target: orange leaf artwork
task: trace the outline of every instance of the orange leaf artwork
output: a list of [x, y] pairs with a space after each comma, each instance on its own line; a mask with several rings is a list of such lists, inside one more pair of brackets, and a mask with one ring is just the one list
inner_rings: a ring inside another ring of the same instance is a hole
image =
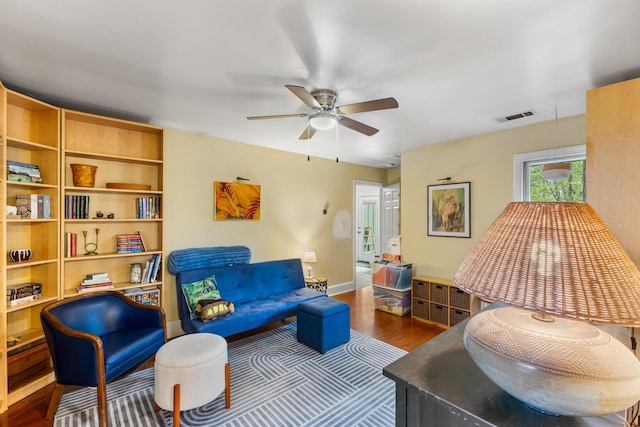
[[214, 181], [214, 196], [215, 200], [214, 211], [214, 220], [260, 220], [260, 203], [261, 191], [259, 185], [234, 182], [228, 182]]

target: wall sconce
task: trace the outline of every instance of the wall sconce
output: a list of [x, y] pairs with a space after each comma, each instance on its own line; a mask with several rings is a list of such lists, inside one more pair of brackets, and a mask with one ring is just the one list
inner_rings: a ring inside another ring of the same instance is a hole
[[302, 262], [309, 264], [308, 267], [307, 266], [308, 274], [308, 278], [312, 278], [312, 267], [310, 264], [318, 262], [317, 261], [317, 259], [316, 254], [314, 250], [306, 250], [302, 258]]

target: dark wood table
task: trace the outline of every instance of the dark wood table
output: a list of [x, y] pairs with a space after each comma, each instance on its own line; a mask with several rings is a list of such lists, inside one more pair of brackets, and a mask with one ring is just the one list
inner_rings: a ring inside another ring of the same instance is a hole
[[623, 420], [614, 414], [601, 417], [571, 417], [547, 415], [529, 407], [507, 394], [482, 373], [468, 355], [463, 342], [463, 330], [468, 320], [467, 319], [384, 368], [382, 374], [396, 382], [396, 427], [453, 426], [522, 426], [539, 427], [578, 426], [624, 426]]

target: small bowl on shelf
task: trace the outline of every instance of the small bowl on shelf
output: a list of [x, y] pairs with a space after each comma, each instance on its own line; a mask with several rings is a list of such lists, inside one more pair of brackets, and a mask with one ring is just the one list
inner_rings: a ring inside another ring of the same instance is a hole
[[146, 184], [126, 183], [106, 183], [106, 187], [112, 189], [136, 190], [150, 191], [151, 189], [151, 185]]
[[25, 262], [30, 260], [32, 256], [32, 250], [30, 249], [17, 249], [13, 250], [9, 250], [9, 259], [13, 262]]

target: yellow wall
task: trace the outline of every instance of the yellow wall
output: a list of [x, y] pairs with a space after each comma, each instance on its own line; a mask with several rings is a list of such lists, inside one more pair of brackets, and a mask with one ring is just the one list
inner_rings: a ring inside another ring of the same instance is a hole
[[[313, 265], [314, 274], [327, 276], [329, 286], [351, 282], [353, 278], [353, 180], [361, 180], [385, 183], [387, 178], [385, 170], [315, 158], [308, 161], [305, 156], [166, 128], [164, 139], [165, 178], [164, 187], [165, 250], [167, 255], [173, 250], [194, 247], [245, 245], [252, 250], [252, 262], [301, 257], [306, 249], [316, 249], [318, 263]], [[261, 219], [257, 221], [213, 221], [213, 181], [235, 181], [238, 176], [250, 179], [249, 183], [261, 185]], [[165, 307], [168, 322], [177, 320], [175, 285], [175, 277], [166, 273]], [[329, 206], [326, 216], [322, 211], [327, 202]]]
[[[585, 115], [558, 120], [557, 129], [555, 120], [478, 136], [428, 146], [402, 153], [401, 196], [402, 252], [404, 261], [413, 263], [415, 275], [428, 275], [451, 279], [466, 256], [492, 222], [513, 198], [513, 154], [577, 145], [585, 143]], [[451, 176], [453, 182], [470, 182], [471, 238], [460, 238], [427, 236], [427, 186], [445, 183], [437, 179]]]

